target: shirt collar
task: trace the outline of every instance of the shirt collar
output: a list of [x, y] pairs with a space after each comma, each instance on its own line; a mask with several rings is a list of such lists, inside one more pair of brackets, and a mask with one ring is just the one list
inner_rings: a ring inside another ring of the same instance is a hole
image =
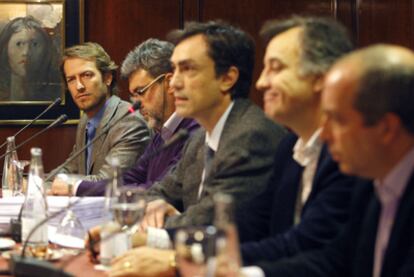
[[95, 129], [99, 126], [99, 122], [100, 123], [102, 119], [106, 108], [108, 104], [108, 100], [107, 99], [104, 105], [93, 117], [88, 119], [88, 125], [92, 125]]
[[297, 162], [302, 166], [306, 166], [313, 161], [317, 159], [322, 148], [322, 142], [320, 138], [321, 129], [317, 129], [313, 134], [309, 140], [305, 144], [302, 138], [299, 138], [296, 143], [293, 150], [293, 159]]
[[380, 199], [382, 205], [389, 203], [393, 201], [398, 201], [401, 197], [413, 171], [414, 165], [414, 146], [411, 149], [385, 177], [383, 180], [376, 179], [374, 182], [375, 190], [379, 199]]
[[168, 119], [164, 124], [162, 128], [161, 129], [161, 136], [164, 141], [168, 140], [176, 131], [180, 123], [182, 122], [183, 118], [174, 112]]
[[206, 142], [210, 148], [214, 151], [217, 151], [221, 135], [224, 128], [225, 123], [234, 105], [234, 102], [232, 101], [220, 118], [218, 122], [216, 124], [211, 133], [206, 132]]

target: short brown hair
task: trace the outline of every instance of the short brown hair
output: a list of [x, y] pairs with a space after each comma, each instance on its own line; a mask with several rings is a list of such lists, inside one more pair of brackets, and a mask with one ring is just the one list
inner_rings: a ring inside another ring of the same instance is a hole
[[87, 42], [85, 43], [66, 48], [63, 54], [60, 68], [63, 76], [65, 79], [64, 64], [67, 59], [73, 58], [77, 58], [94, 61], [98, 70], [100, 71], [103, 77], [107, 73], [111, 73], [112, 77], [112, 81], [109, 87], [109, 91], [111, 95], [116, 94], [117, 90], [116, 71], [118, 67], [103, 48], [102, 46], [97, 43], [91, 42]]

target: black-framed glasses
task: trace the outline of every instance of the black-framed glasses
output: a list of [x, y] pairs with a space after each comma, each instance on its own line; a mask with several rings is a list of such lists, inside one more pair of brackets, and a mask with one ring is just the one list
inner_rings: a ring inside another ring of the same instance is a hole
[[164, 73], [165, 74], [161, 74], [158, 76], [148, 84], [142, 88], [140, 89], [138, 89], [130, 93], [130, 96], [133, 97], [144, 96], [147, 90], [150, 88], [156, 83], [160, 80], [165, 77], [166, 74]]

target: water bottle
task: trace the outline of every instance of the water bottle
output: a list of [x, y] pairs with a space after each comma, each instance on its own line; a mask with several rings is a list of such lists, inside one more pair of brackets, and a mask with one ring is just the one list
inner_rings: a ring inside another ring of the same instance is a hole
[[10, 153], [5, 156], [4, 163], [2, 179], [2, 189], [1, 193], [2, 197], [9, 196], [11, 196], [11, 192], [13, 188], [14, 184], [14, 182], [13, 178], [15, 177], [16, 173], [17, 167], [14, 161], [18, 161], [17, 153], [15, 149], [15, 136], [11, 136], [7, 138], [7, 144], [6, 153]]
[[48, 243], [48, 228], [46, 223], [41, 226], [29, 237], [28, 236], [32, 229], [41, 221], [47, 217], [47, 204], [44, 185], [44, 173], [42, 161], [42, 150], [39, 148], [31, 148], [31, 158], [27, 189], [25, 201], [23, 204], [22, 217], [22, 242], [26, 242], [28, 239], [28, 245], [31, 249], [32, 253], [39, 257], [46, 256]]

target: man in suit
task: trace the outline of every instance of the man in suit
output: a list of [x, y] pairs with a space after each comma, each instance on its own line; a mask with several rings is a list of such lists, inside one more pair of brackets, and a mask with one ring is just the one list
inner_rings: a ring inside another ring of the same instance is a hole
[[[80, 118], [76, 134], [76, 143], [70, 156], [80, 148], [93, 139], [95, 135], [100, 134], [105, 127], [111, 126], [108, 132], [100, 138], [82, 154], [66, 165], [60, 172], [72, 174], [80, 174], [82, 180], [101, 180], [112, 176], [110, 160], [115, 157], [119, 160], [121, 169], [124, 170], [131, 167], [143, 152], [150, 138], [148, 129], [144, 120], [136, 113], [127, 116], [120, 122], [112, 127], [113, 123], [128, 113], [130, 105], [116, 96], [116, 65], [102, 47], [98, 44], [90, 42], [68, 48], [64, 52], [61, 66], [61, 70], [66, 82], [69, 91], [74, 101], [83, 114]], [[79, 182], [70, 183], [56, 179], [52, 185], [52, 193], [58, 195], [76, 193]]]
[[[127, 56], [123, 62], [121, 69], [121, 76], [129, 81], [129, 88], [131, 101], [141, 101], [141, 112], [151, 128], [155, 131], [155, 135], [133, 168], [130, 169], [123, 174], [123, 179], [124, 185], [131, 186], [135, 186], [147, 189], [156, 181], [160, 181], [172, 166], [176, 164], [181, 157], [182, 149], [186, 140], [182, 139], [173, 145], [152, 158], [150, 156], [154, 154], [160, 147], [180, 130], [184, 129], [191, 133], [200, 127], [194, 120], [188, 118], [184, 118], [175, 113], [174, 93], [169, 84], [172, 74], [172, 69], [169, 61], [174, 47], [172, 43], [155, 39], [148, 39], [139, 45], [132, 51]], [[92, 181], [82, 181], [78, 188], [78, 194], [89, 191], [89, 195], [104, 195], [107, 180], [94, 182]]]
[[335, 240], [322, 250], [314, 251], [275, 263], [260, 264], [267, 276], [371, 276], [375, 277], [414, 276], [414, 143], [414, 54], [411, 50], [402, 47], [386, 45], [376, 45], [355, 52], [339, 61], [328, 73], [322, 98], [322, 107], [325, 119], [323, 125], [322, 136], [329, 146], [330, 152], [339, 165], [342, 172], [372, 179], [373, 183], [358, 185], [355, 190], [351, 208], [351, 218], [340, 235]]
[[292, 256], [309, 249], [320, 248], [335, 237], [339, 232], [348, 218], [348, 212], [352, 187], [355, 179], [340, 173], [337, 165], [332, 159], [320, 138], [321, 110], [321, 93], [325, 74], [336, 59], [352, 50], [352, 46], [346, 31], [342, 25], [332, 19], [311, 17], [293, 17], [286, 20], [277, 20], [269, 21], [262, 27], [261, 34], [268, 42], [264, 60], [264, 67], [256, 85], [257, 89], [264, 92], [264, 106], [266, 115], [275, 121], [287, 127], [293, 132], [283, 139], [277, 149], [274, 186], [263, 196], [272, 198], [273, 202], [270, 225], [270, 236], [260, 241], [241, 244], [241, 254], [245, 265], [253, 265], [260, 261], [275, 261], [281, 258]]
[[[226, 193], [234, 196], [236, 209], [247, 208], [254, 198], [265, 189], [271, 177], [274, 161], [274, 153], [279, 141], [284, 134], [283, 129], [267, 119], [262, 111], [247, 99], [252, 76], [254, 48], [253, 41], [243, 31], [225, 23], [217, 22], [198, 23], [194, 22], [186, 25], [184, 30], [174, 32], [172, 36], [176, 44], [171, 60], [174, 70], [170, 85], [174, 88], [176, 111], [182, 116], [194, 118], [202, 127], [190, 139], [184, 149], [184, 153], [175, 170], [160, 182], [153, 185], [147, 193], [154, 200], [149, 202], [145, 217], [140, 226], [148, 229], [147, 242], [157, 246], [165, 246], [169, 242], [168, 236], [160, 228], [174, 228], [197, 225], [213, 224], [213, 195], [218, 192]], [[124, 268], [124, 260], [118, 266], [114, 265], [115, 275], [123, 272], [141, 272], [141, 268], [135, 268], [135, 263], [130, 263], [134, 268]], [[136, 259], [135, 251], [126, 254], [127, 259]], [[167, 243], [161, 243], [165, 238]]]

